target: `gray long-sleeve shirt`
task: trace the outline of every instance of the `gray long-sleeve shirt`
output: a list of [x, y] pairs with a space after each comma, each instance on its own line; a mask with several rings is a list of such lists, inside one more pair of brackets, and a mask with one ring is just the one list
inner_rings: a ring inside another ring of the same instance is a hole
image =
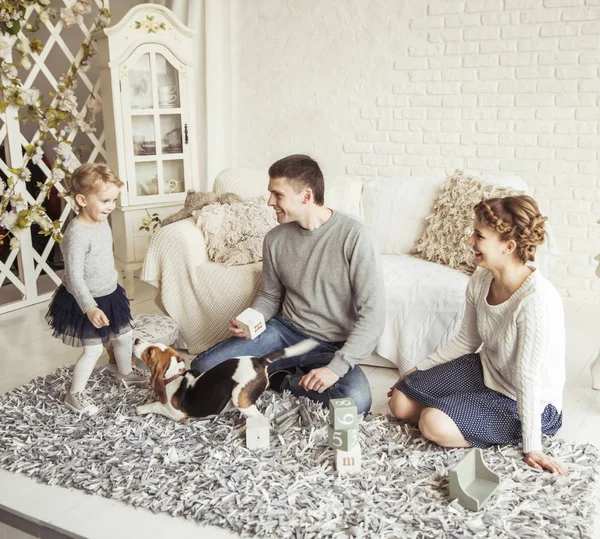
[[108, 222], [104, 221], [95, 226], [90, 226], [83, 224], [77, 219], [73, 219], [68, 226], [60, 245], [65, 264], [65, 270], [63, 283], [69, 293], [73, 295], [83, 313], [98, 305], [93, 298], [104, 296], [114, 292], [117, 286], [117, 273], [114, 264], [112, 233]]
[[309, 231], [302, 228], [295, 222], [277, 226], [266, 235], [263, 247], [263, 264], [261, 289], [251, 307], [262, 313], [267, 320], [280, 313], [301, 330], [321, 340], [332, 342], [346, 341], [327, 366], [341, 378], [351, 368], [365, 360], [374, 348], [384, 328], [385, 314], [383, 278], [378, 250], [369, 232], [361, 222], [349, 215], [334, 210], [329, 220], [317, 229]]

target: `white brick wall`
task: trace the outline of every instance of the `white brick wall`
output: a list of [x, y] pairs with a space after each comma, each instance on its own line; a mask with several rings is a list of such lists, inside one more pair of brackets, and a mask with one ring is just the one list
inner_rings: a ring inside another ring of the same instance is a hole
[[236, 0], [234, 4], [234, 159], [242, 165], [266, 166], [286, 153], [307, 152], [319, 159], [326, 173], [341, 173], [363, 178], [465, 168], [469, 173], [516, 172], [532, 186], [534, 196], [549, 216], [561, 246], [562, 258], [550, 277], [566, 299], [600, 302], [600, 281], [595, 277], [593, 257], [600, 252], [600, 151], [600, 0], [434, 0], [419, 2], [351, 0], [347, 3], [294, 0], [253, 3]]

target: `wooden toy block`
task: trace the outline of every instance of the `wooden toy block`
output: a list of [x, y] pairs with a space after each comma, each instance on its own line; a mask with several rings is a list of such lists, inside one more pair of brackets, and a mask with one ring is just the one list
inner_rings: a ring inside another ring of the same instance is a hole
[[330, 423], [334, 430], [343, 430], [357, 428], [358, 424], [357, 409], [356, 405], [351, 398], [344, 398], [340, 399], [331, 399], [329, 403], [330, 417]]
[[268, 418], [261, 416], [249, 417], [246, 422], [246, 445], [248, 449], [253, 449], [268, 448], [270, 444], [270, 427]]
[[345, 451], [351, 451], [358, 443], [359, 436], [357, 428], [341, 430], [335, 430], [330, 426], [328, 426], [328, 440], [330, 448]]
[[361, 451], [358, 445], [349, 451], [335, 450], [335, 464], [336, 470], [340, 473], [353, 473], [361, 471]]
[[262, 333], [266, 328], [264, 317], [261, 313], [251, 308], [248, 308], [236, 317], [236, 321], [239, 323], [240, 327], [244, 332], [245, 337], [251, 340]]
[[450, 500], [457, 499], [460, 504], [467, 509], [474, 511], [479, 511], [492, 494], [498, 487], [500, 483], [500, 476], [488, 468], [484, 460], [481, 449], [477, 448], [472, 448], [449, 472], [449, 496]]

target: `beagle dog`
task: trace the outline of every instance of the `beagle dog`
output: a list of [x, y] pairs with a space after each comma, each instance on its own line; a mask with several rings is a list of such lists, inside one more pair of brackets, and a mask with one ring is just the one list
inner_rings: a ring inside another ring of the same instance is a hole
[[184, 360], [175, 350], [162, 344], [149, 344], [137, 338], [133, 348], [134, 355], [143, 361], [151, 372], [150, 383], [160, 400], [136, 407], [137, 415], [156, 413], [180, 422], [189, 418], [208, 418], [235, 407], [246, 417], [262, 416], [254, 404], [268, 386], [267, 366], [271, 362], [281, 358], [301, 355], [315, 348], [319, 343], [309, 338], [291, 346], [259, 358], [250, 356], [242, 356], [229, 359], [203, 373], [185, 368]]

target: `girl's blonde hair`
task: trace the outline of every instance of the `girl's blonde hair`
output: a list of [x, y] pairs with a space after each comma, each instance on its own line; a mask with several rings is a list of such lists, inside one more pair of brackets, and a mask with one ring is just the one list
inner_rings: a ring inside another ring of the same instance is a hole
[[66, 197], [70, 197], [77, 210], [81, 210], [80, 209], [75, 197], [79, 194], [86, 195], [99, 191], [104, 184], [109, 183], [113, 183], [120, 189], [124, 184], [112, 171], [105, 163], [87, 163], [77, 168], [69, 178], [65, 178], [62, 183], [65, 190], [62, 196]]
[[545, 225], [546, 217], [541, 215], [537, 204], [533, 198], [525, 195], [519, 195], [483, 200], [474, 207], [476, 217], [481, 223], [494, 229], [500, 234], [501, 241], [513, 240], [516, 244], [516, 253], [523, 264], [534, 260], [537, 246], [543, 243], [546, 234]]

